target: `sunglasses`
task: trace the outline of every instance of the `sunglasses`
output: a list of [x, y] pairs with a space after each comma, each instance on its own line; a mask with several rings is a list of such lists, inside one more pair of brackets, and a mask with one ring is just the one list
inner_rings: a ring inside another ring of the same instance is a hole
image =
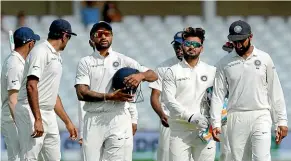
[[94, 37], [101, 38], [103, 34], [106, 38], [107, 37], [111, 36], [111, 32], [109, 31], [99, 30], [93, 34]]
[[184, 46], [188, 47], [193, 46], [194, 48], [198, 48], [202, 46], [202, 44], [198, 42], [194, 41], [188, 41], [186, 40], [183, 42]]

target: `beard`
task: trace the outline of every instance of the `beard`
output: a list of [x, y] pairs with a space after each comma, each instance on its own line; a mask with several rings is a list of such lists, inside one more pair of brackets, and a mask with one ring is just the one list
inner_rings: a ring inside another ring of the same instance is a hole
[[176, 52], [176, 57], [180, 60], [182, 60], [183, 56], [183, 51], [179, 52]]
[[191, 48], [186, 51], [183, 49], [183, 55], [186, 60], [191, 59], [197, 59], [199, 57], [200, 53], [196, 53], [193, 51], [192, 50], [194, 49]]
[[249, 41], [248, 44], [245, 48], [245, 46], [240, 47], [242, 48], [237, 48], [235, 47], [236, 52], [239, 56], [243, 56], [249, 49], [251, 45], [251, 44]]
[[[107, 49], [110, 47], [112, 42], [110, 42], [107, 40], [102, 40], [98, 43], [95, 42], [95, 46], [98, 51], [102, 50]], [[104, 45], [103, 42], [106, 42]]]

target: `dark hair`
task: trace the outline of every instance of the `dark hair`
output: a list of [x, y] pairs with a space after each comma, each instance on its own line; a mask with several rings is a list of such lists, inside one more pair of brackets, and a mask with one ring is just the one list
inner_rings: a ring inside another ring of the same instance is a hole
[[23, 42], [23, 41], [19, 39], [15, 38], [14, 39], [15, 48], [18, 48], [23, 46], [24, 45], [26, 44], [24, 43]]
[[191, 37], [196, 37], [200, 38], [202, 45], [205, 39], [205, 30], [201, 28], [196, 28], [188, 27], [186, 28], [185, 28], [182, 34], [182, 36], [183, 42], [186, 38]]
[[57, 40], [62, 38], [64, 34], [65, 33], [63, 33], [49, 32], [48, 35], [48, 39]]

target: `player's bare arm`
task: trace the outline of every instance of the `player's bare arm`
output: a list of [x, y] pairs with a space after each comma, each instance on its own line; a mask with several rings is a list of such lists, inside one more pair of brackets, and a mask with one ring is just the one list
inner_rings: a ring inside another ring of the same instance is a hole
[[34, 131], [32, 135], [30, 135], [34, 138], [40, 137], [42, 136], [44, 131], [43, 128], [42, 119], [39, 106], [38, 88], [37, 85], [39, 81], [40, 80], [36, 77], [32, 75], [27, 77], [27, 81], [26, 90], [27, 88], [28, 101], [34, 117], [35, 119], [34, 127]]
[[77, 136], [77, 130], [73, 124], [69, 117], [65, 111], [62, 104], [60, 97], [58, 95], [56, 103], [54, 110], [55, 112], [65, 124], [67, 129], [70, 134], [70, 138], [73, 140], [76, 140]]
[[160, 96], [161, 91], [160, 93], [160, 91], [156, 89], [152, 89], [151, 96], [150, 101], [151, 99], [151, 105], [154, 110], [158, 115], [160, 118], [163, 125], [163, 126], [168, 127], [169, 127], [168, 120], [168, 119], [166, 115], [161, 107], [160, 98], [159, 100]]
[[135, 88], [139, 85], [141, 81], [153, 82], [157, 80], [158, 78], [157, 74], [152, 70], [148, 70], [145, 72], [141, 72], [137, 74], [133, 74], [125, 78], [125, 82], [124, 83], [131, 87]]
[[100, 93], [93, 91], [89, 89], [89, 86], [81, 84], [79, 84], [75, 86], [77, 94], [77, 96], [80, 101], [93, 102], [97, 102], [109, 100], [114, 101], [123, 101], [123, 102], [127, 101], [129, 102], [133, 100], [133, 96], [129, 94], [122, 93], [122, 89], [117, 90], [112, 93]]
[[15, 107], [17, 103], [18, 90], [9, 90], [8, 92], [8, 96], [9, 102], [8, 100], [9, 108], [10, 112], [13, 119], [14, 121], [14, 115]]
[[137, 130], [137, 124], [136, 123], [132, 123], [133, 136], [134, 136]]

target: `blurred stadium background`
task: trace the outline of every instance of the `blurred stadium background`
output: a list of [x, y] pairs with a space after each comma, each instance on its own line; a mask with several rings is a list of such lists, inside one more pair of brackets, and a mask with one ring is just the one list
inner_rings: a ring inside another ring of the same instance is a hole
[[[289, 118], [291, 114], [291, 98], [288, 94], [291, 90], [291, 82], [289, 78], [291, 74], [290, 66], [291, 62], [290, 54], [291, 48], [291, 2], [265, 1], [259, 1], [255, 2], [249, 1], [189, 1], [179, 2], [175, 1], [163, 2], [150, 2], [142, 1], [129, 2], [117, 1], [112, 4], [104, 2], [64, 1], [1, 1], [1, 64], [10, 51], [7, 30], [14, 30], [21, 26], [26, 26], [30, 27], [45, 40], [47, 36], [49, 26], [54, 19], [63, 18], [70, 22], [73, 30], [78, 36], [71, 39], [62, 55], [63, 61], [63, 75], [60, 88], [60, 93], [65, 109], [77, 127], [78, 126], [77, 109], [78, 102], [75, 94], [74, 81], [77, 63], [81, 57], [91, 54], [93, 50], [88, 45], [89, 31], [93, 23], [106, 18], [112, 21], [114, 35], [113, 44], [113, 49], [137, 60], [144, 65], [154, 68], [167, 58], [174, 56], [174, 52], [170, 43], [175, 33], [187, 26], [202, 27], [206, 29], [206, 38], [202, 60], [213, 65], [226, 54], [221, 47], [227, 41], [228, 27], [234, 21], [239, 19], [248, 21], [251, 26], [254, 36], [253, 45], [269, 53], [274, 61], [284, 90]], [[134, 160], [155, 160], [158, 135], [159, 119], [151, 108], [149, 98], [150, 90], [145, 82], [142, 86], [145, 101], [138, 104], [139, 118], [138, 131], [134, 139]], [[62, 144], [62, 160], [67, 161], [78, 161], [80, 156], [78, 143], [69, 140], [64, 125], [60, 120], [60, 125]], [[291, 161], [291, 132], [279, 147], [272, 143], [272, 156], [274, 161]], [[3, 161], [7, 160], [4, 142], [2, 138], [1, 145], [1, 157]], [[219, 156], [219, 144], [216, 151]]]

